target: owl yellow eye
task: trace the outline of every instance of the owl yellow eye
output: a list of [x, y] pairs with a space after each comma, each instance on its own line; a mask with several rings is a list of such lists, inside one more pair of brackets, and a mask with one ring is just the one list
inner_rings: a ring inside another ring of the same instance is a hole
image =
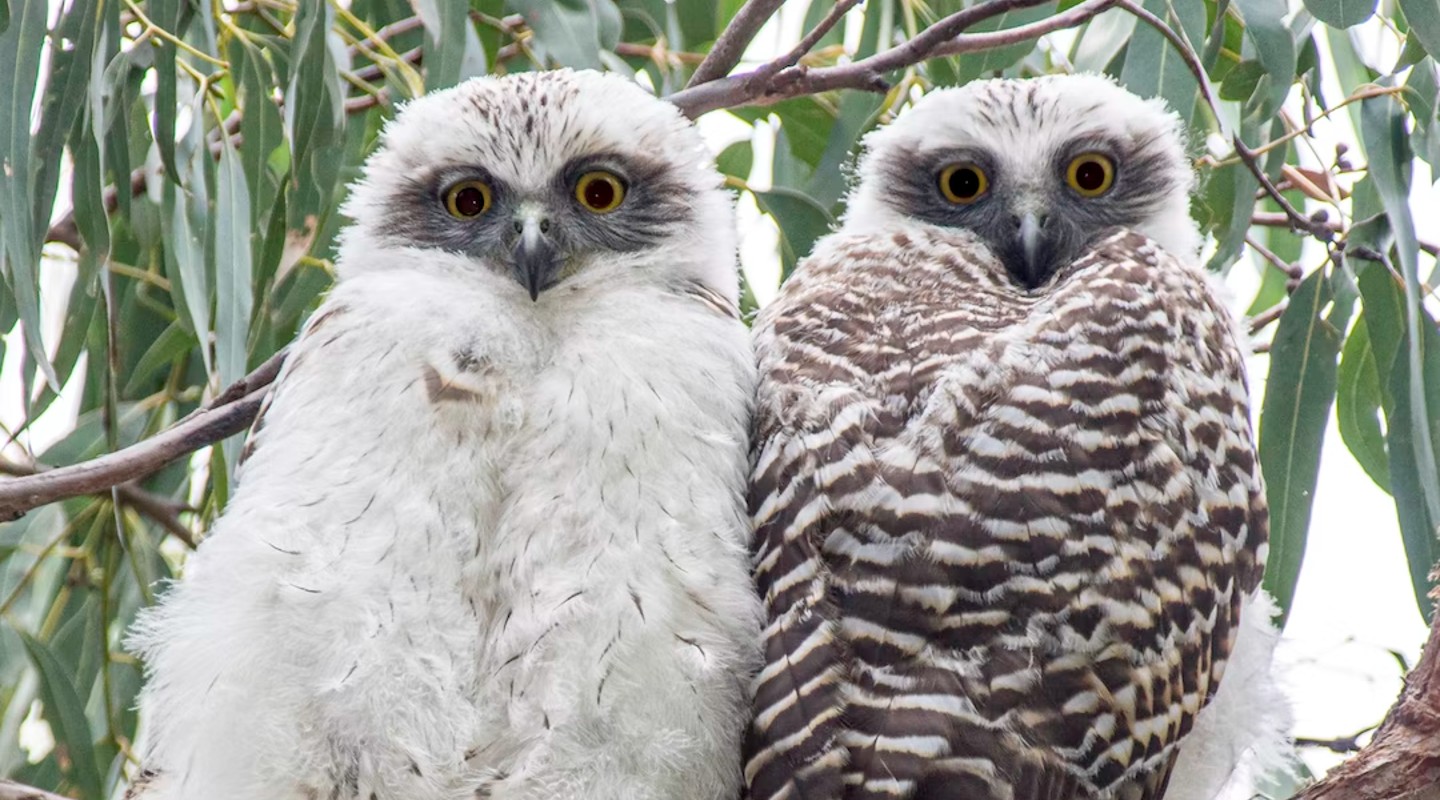
[[594, 171], [583, 174], [575, 185], [575, 199], [585, 208], [596, 213], [608, 213], [619, 207], [623, 201], [626, 193], [625, 185], [617, 175], [603, 171]]
[[984, 195], [988, 188], [988, 180], [983, 169], [972, 163], [962, 162], [945, 166], [940, 173], [938, 181], [942, 195], [949, 201], [956, 204], [971, 204]]
[[491, 191], [488, 185], [478, 180], [466, 180], [452, 186], [445, 192], [445, 203], [447, 211], [456, 219], [468, 219], [478, 217], [490, 209], [492, 198]]
[[1067, 169], [1066, 178], [1069, 186], [1083, 196], [1088, 198], [1099, 197], [1111, 188], [1114, 178], [1114, 166], [1112, 161], [1104, 155], [1097, 153], [1085, 153], [1072, 160]]

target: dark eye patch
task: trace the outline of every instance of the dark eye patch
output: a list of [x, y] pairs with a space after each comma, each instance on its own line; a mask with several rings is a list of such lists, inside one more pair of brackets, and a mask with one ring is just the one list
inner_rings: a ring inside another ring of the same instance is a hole
[[[402, 180], [399, 188], [388, 200], [384, 217], [377, 222], [380, 235], [402, 246], [430, 247], [452, 251], [469, 250], [476, 240], [488, 234], [498, 233], [509, 214], [512, 194], [506, 185], [496, 180], [488, 171], [477, 167], [451, 167], [421, 171]], [[490, 206], [483, 214], [457, 219], [447, 208], [446, 194], [451, 188], [468, 181], [475, 181], [488, 185], [490, 192]]]
[[[552, 208], [567, 210], [563, 226], [574, 247], [600, 248], [618, 251], [634, 251], [653, 245], [665, 237], [668, 231], [693, 219], [694, 212], [688, 187], [666, 162], [635, 154], [599, 153], [573, 159], [558, 172], [552, 186]], [[576, 186], [582, 176], [598, 171], [614, 174], [624, 186], [624, 198], [620, 205], [607, 213], [599, 214], [580, 208], [576, 196]]]
[[[997, 190], [1004, 191], [1004, 177], [994, 159], [984, 152], [973, 148], [948, 148], [928, 151], [892, 152], [878, 166], [878, 172], [883, 178], [883, 191], [889, 195], [891, 202], [907, 215], [937, 224], [952, 226], [972, 226], [977, 219], [991, 214], [995, 204], [992, 197]], [[955, 164], [965, 165], [968, 169], [956, 170], [947, 175], [944, 169]], [[960, 203], [946, 197], [947, 189], [966, 202]]]
[[[1088, 200], [1083, 206], [1083, 214], [1094, 215], [1093, 225], [1133, 225], [1148, 215], [1158, 201], [1169, 194], [1177, 178], [1166, 140], [1161, 137], [1128, 140], [1088, 135], [1069, 142], [1054, 154], [1051, 169], [1059, 186], [1065, 186], [1067, 170], [1074, 159], [1088, 153], [1098, 153], [1109, 158], [1113, 166], [1113, 183], [1103, 195]], [[1102, 175], [1093, 176], [1098, 184]], [[1077, 174], [1077, 180], [1085, 179], [1083, 175]]]

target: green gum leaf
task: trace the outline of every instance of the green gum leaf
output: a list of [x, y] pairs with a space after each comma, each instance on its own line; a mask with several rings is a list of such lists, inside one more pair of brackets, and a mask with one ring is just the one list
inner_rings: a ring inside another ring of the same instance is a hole
[[1323, 271], [1317, 270], [1300, 283], [1279, 323], [1273, 340], [1260, 425], [1259, 448], [1270, 513], [1270, 551], [1264, 582], [1287, 616], [1303, 560], [1326, 423], [1335, 394], [1340, 334], [1320, 314], [1333, 299], [1332, 291]]

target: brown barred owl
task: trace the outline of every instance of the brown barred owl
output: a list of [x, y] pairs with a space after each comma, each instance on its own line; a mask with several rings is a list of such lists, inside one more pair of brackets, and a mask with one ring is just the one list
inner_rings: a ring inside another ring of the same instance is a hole
[[769, 615], [745, 767], [754, 800], [909, 798], [972, 800], [1139, 800], [1243, 796], [1265, 756], [1283, 754], [1287, 711], [1271, 677], [1273, 605], [1259, 588], [1266, 554], [1267, 510], [1251, 429], [1242, 351], [1233, 322], [1195, 263], [1199, 237], [1187, 211], [1193, 179], [1176, 116], [1098, 76], [1064, 76], [1025, 81], [986, 81], [930, 94], [898, 121], [869, 137], [844, 224], [804, 262], [755, 325], [761, 374], [751, 490], [758, 582]]

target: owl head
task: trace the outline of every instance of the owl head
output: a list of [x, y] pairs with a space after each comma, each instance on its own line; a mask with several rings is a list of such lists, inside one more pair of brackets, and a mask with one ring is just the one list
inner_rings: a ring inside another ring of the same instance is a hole
[[553, 286], [699, 282], [734, 302], [738, 293], [731, 204], [697, 130], [673, 105], [657, 99], [627, 78], [590, 71], [561, 70], [479, 78], [410, 102], [384, 130], [380, 147], [370, 158], [342, 211], [354, 221], [341, 236], [339, 276], [397, 267], [440, 270], [496, 282], [497, 291], [523, 292], [538, 303]]
[[902, 220], [968, 230], [987, 243], [1016, 282], [1032, 290], [1044, 284], [1060, 267], [1071, 262], [1099, 232], [1119, 226], [1143, 233], [1183, 260], [1196, 257], [1201, 238], [1189, 214], [1189, 196], [1195, 182], [1179, 119], [1159, 100], [1142, 99], [1098, 75], [1057, 75], [1025, 80], [987, 80], [929, 93], [891, 124], [869, 135], [843, 226], [845, 230], [889, 229]]

